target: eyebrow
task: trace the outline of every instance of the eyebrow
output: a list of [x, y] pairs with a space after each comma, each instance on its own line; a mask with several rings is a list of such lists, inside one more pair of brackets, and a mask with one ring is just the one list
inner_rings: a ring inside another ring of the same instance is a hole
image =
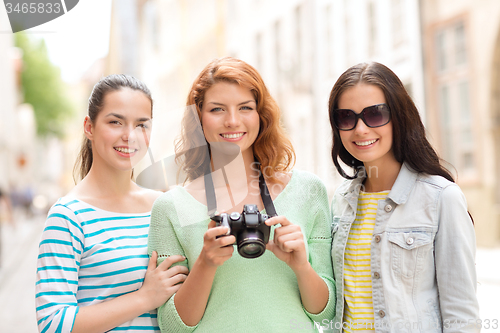
[[[256, 101], [254, 100], [250, 100], [237, 104], [239, 105], [237, 106], [242, 105], [252, 102], [256, 103]], [[207, 102], [210, 104], [220, 105], [224, 106], [226, 104], [215, 102]]]
[[[106, 117], [111, 116], [113, 116], [119, 119], [124, 120], [125, 120], [125, 117], [122, 115], [114, 113], [110, 113], [106, 115]], [[149, 121], [152, 119], [150, 118], [139, 118], [137, 119], [136, 120], [136, 121], [143, 122]]]

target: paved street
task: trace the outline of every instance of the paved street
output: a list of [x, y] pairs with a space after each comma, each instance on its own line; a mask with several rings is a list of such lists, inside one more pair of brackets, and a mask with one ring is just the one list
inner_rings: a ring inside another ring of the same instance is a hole
[[44, 222], [44, 218], [41, 217], [17, 223], [15, 230], [9, 225], [2, 225], [1, 238], [0, 293], [0, 333], [37, 333], [34, 298], [35, 287], [36, 261], [38, 253], [38, 245]]
[[[43, 226], [44, 218], [40, 217], [34, 219], [17, 223], [15, 230], [9, 225], [2, 225], [1, 240], [2, 249], [1, 254], [2, 258], [0, 270], [0, 333], [37, 333], [35, 314], [34, 295], [34, 290], [36, 266], [36, 259], [38, 252], [38, 245]], [[492, 249], [479, 248], [477, 252], [478, 296], [481, 308], [480, 312], [484, 323], [486, 319], [490, 319], [490, 328], [481, 330], [484, 332], [500, 332], [500, 265], [498, 264], [500, 256], [500, 248]], [[498, 327], [493, 330], [494, 318], [498, 323]]]

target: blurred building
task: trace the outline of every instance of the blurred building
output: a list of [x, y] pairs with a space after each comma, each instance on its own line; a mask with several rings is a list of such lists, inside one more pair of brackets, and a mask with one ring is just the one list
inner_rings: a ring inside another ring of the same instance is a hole
[[180, 132], [180, 125], [189, 89], [196, 76], [210, 60], [225, 55], [225, 1], [217, 0], [164, 1], [160, 0], [122, 0], [113, 2], [110, 39], [110, 47], [107, 63], [107, 74], [116, 73], [131, 74], [144, 81], [151, 90], [154, 103], [152, 136], [151, 141], [151, 152], [134, 171], [136, 175], [151, 164], [174, 154], [174, 140]]
[[[11, 195], [15, 206], [31, 203], [32, 193], [33, 171], [35, 167], [36, 153], [35, 143], [36, 127], [33, 109], [29, 104], [21, 104], [21, 89], [22, 51], [14, 46], [13, 33], [0, 34], [0, 130], [0, 188]], [[3, 25], [9, 21], [0, 23], [0, 29], [11, 29]]]
[[418, 2], [414, 0], [361, 0], [356, 2], [344, 0], [280, 0], [270, 1], [200, 0], [174, 1], [144, 0], [114, 1], [108, 69], [112, 72], [125, 72], [136, 75], [150, 86], [155, 102], [154, 125], [152, 143], [153, 159], [173, 153], [173, 140], [179, 131], [180, 118], [190, 85], [202, 68], [213, 58], [230, 55], [248, 62], [259, 70], [283, 112], [283, 121], [292, 139], [297, 155], [297, 167], [316, 173], [327, 183], [331, 195], [340, 181], [330, 159], [331, 133], [329, 126], [327, 105], [329, 93], [337, 77], [350, 66], [362, 61], [375, 60], [388, 65], [400, 76], [420, 107], [424, 105], [423, 77]]
[[328, 115], [328, 102], [329, 94], [336, 80], [347, 68], [361, 62], [378, 61], [396, 71], [422, 112], [424, 104], [424, 89], [418, 0], [286, 0], [264, 1], [227, 1], [226, 53], [230, 55], [246, 60], [260, 71], [282, 109], [284, 123], [292, 138], [297, 154], [297, 166], [315, 173], [325, 181], [331, 195], [341, 180], [333, 166], [330, 153], [332, 138]]
[[326, 182], [330, 196], [341, 181], [330, 159], [331, 137], [327, 106], [329, 93], [338, 76], [349, 67], [360, 62], [377, 61], [389, 66], [401, 79], [414, 100], [429, 131], [429, 137], [443, 158], [449, 161], [458, 173], [458, 182], [464, 190], [475, 219], [479, 245], [494, 244], [500, 237], [500, 177], [496, 175], [500, 161], [500, 97], [500, 74], [499, 2], [495, 0], [355, 0], [237, 0], [127, 0], [114, 3], [108, 70], [112, 72], [124, 72], [138, 76], [150, 86], [155, 103], [152, 151], [143, 168], [173, 153], [173, 141], [178, 132], [188, 89], [198, 73], [213, 58], [229, 55], [246, 61], [258, 69], [283, 112], [283, 121], [291, 137], [297, 153], [297, 167], [316, 173]]
[[12, 124], [16, 123], [16, 111], [18, 103], [15, 64], [16, 61], [14, 43], [12, 34], [2, 34], [0, 37], [0, 77], [2, 78], [0, 81], [0, 146], [0, 189], [7, 190], [9, 187], [9, 177], [15, 164], [14, 157], [14, 147], [15, 143], [14, 136], [14, 129]]
[[475, 229], [479, 245], [495, 245], [500, 239], [500, 150], [500, 2], [496, 0], [422, 0], [422, 23], [424, 32], [427, 126], [432, 142], [438, 149], [441, 156], [453, 166], [458, 174], [457, 180], [464, 192], [468, 201], [469, 209], [475, 220]]

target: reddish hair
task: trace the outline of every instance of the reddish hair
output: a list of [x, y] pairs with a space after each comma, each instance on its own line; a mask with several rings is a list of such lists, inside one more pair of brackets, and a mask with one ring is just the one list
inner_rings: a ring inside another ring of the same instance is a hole
[[[257, 70], [243, 61], [230, 57], [224, 57], [212, 61], [203, 69], [194, 82], [187, 98], [187, 106], [196, 106], [196, 114], [201, 120], [201, 111], [206, 91], [218, 82], [234, 83], [247, 88], [251, 91], [256, 101], [260, 122], [259, 133], [253, 145], [253, 154], [261, 164], [261, 171], [266, 170], [265, 176], [271, 182], [278, 181], [275, 176], [277, 172], [283, 172], [289, 170], [293, 165], [295, 158], [295, 153], [291, 143], [280, 121], [281, 112], [277, 104], [270, 94]], [[176, 158], [187, 175], [187, 180], [193, 180], [204, 174], [203, 164], [208, 158], [208, 150], [203, 148], [207, 141], [199, 142], [204, 136], [197, 121], [193, 121], [191, 112], [187, 112], [183, 119], [181, 137], [176, 143]]]

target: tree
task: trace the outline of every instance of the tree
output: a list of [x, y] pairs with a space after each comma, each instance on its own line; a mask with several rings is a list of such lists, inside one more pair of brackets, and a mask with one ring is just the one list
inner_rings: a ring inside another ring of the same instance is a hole
[[15, 43], [23, 52], [23, 68], [21, 76], [23, 97], [23, 102], [31, 104], [34, 109], [37, 127], [37, 134], [42, 137], [49, 135], [54, 135], [61, 138], [64, 134], [64, 122], [73, 115], [74, 109], [65, 92], [65, 86], [61, 80], [60, 69], [51, 63], [49, 59], [44, 39], [35, 39], [22, 32], [15, 33]]

